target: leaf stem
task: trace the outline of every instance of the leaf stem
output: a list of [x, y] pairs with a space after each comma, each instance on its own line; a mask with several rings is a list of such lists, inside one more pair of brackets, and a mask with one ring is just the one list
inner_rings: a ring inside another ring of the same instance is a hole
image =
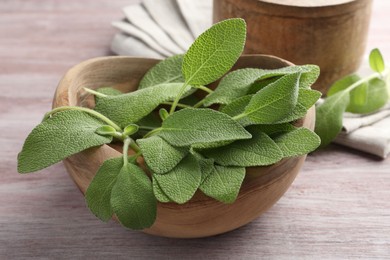
[[84, 87], [84, 90], [89, 93], [99, 97], [107, 97], [107, 95], [96, 91], [88, 88]]
[[146, 138], [151, 136], [161, 131], [163, 129], [161, 127], [159, 128], [154, 129], [146, 134], [145, 135], [143, 138]]
[[240, 113], [242, 114], [237, 115], [231, 118], [234, 120], [238, 120], [248, 115], [244, 113]]
[[210, 89], [205, 86], [201, 85], [197, 86], [195, 86], [193, 87], [204, 91], [210, 94], [214, 92], [214, 91]]
[[348, 92], [359, 86], [364, 83], [369, 81], [375, 78], [380, 78], [381, 76], [381, 74], [379, 73], [374, 73], [370, 75], [357, 81], [344, 90], [346, 92]]
[[114, 128], [118, 131], [122, 131], [121, 127], [119, 126], [114, 122], [105, 116], [98, 112], [94, 110], [88, 108], [75, 106], [61, 106], [63, 107], [58, 107], [46, 113], [43, 119], [44, 120], [45, 120], [50, 117], [54, 114], [58, 112], [69, 110], [71, 110], [82, 111], [94, 116], [99, 119], [103, 121]]
[[128, 150], [129, 146], [132, 142], [132, 139], [128, 137], [126, 138], [125, 139], [123, 143], [123, 162], [124, 166], [127, 166], [128, 162]]
[[176, 96], [175, 100], [174, 100], [170, 110], [169, 114], [173, 114], [179, 102], [179, 101], [183, 94], [185, 90], [188, 85], [188, 84], [186, 81], [181, 88], [178, 95]]

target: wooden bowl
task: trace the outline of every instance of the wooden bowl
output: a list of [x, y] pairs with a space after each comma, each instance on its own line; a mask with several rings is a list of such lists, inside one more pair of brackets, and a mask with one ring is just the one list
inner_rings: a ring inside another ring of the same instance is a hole
[[248, 35], [244, 53], [269, 54], [284, 58], [296, 64], [315, 64], [320, 66], [321, 74], [318, 81], [312, 86], [325, 94], [333, 82], [348, 74], [355, 72], [359, 67], [365, 50], [371, 12], [372, 0], [214, 0], [213, 9], [213, 21], [217, 22], [229, 18], [240, 17], [246, 19]]
[[[272, 206], [284, 194], [295, 178], [303, 163], [306, 156], [285, 159], [269, 167], [253, 167], [247, 168], [247, 174], [237, 199], [233, 204], [224, 204], [208, 197], [198, 191], [192, 199], [187, 203], [180, 205], [173, 203], [158, 203], [157, 219], [152, 227], [144, 230], [146, 233], [160, 236], [182, 238], [206, 237], [230, 231], [246, 224], [253, 220]], [[112, 86], [124, 92], [135, 91], [139, 82], [147, 70], [159, 61], [152, 59], [125, 57], [105, 57], [85, 61], [69, 70], [59, 84], [53, 102], [53, 107], [66, 106], [78, 106], [82, 105], [93, 106], [93, 98], [84, 91], [83, 86], [94, 89], [104, 86]], [[109, 158], [121, 156], [120, 152], [109, 145], [104, 145], [96, 148], [92, 148], [67, 158], [64, 163], [68, 172], [83, 194], [103, 161]], [[271, 69], [288, 66], [293, 64], [275, 57], [259, 55], [241, 56], [234, 68], [253, 67]], [[311, 108], [305, 118], [297, 123], [313, 130], [315, 113], [314, 108]]]

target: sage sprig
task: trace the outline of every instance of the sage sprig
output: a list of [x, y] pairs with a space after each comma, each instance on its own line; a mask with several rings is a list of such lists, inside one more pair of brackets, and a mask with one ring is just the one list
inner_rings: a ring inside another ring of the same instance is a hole
[[[310, 89], [310, 85], [315, 81], [319, 73], [318, 67], [314, 65], [294, 66], [273, 70], [266, 70], [259, 68], [248, 68], [229, 72], [243, 50], [246, 32], [245, 22], [241, 19], [229, 19], [214, 25], [197, 39], [186, 54], [174, 56], [162, 61], [150, 69], [139, 83], [138, 90], [130, 93], [122, 93], [114, 88], [106, 87], [95, 90], [85, 89], [88, 93], [95, 95], [96, 106], [92, 109], [80, 107], [60, 107], [49, 112], [41, 123], [28, 136], [18, 159], [18, 170], [22, 173], [37, 171], [83, 150], [112, 142], [123, 142], [123, 156], [106, 160], [100, 167], [86, 192], [86, 203], [92, 213], [102, 220], [107, 222], [114, 213], [122, 225], [132, 229], [143, 229], [153, 225], [157, 212], [157, 203], [186, 203], [199, 191], [223, 203], [232, 203], [236, 200], [245, 177], [246, 167], [270, 165], [288, 157], [299, 156], [313, 151], [319, 144], [319, 137], [309, 129], [293, 127], [294, 121], [304, 116], [308, 110], [319, 98], [319, 92]], [[215, 91], [206, 85], [223, 77]], [[144, 157], [144, 165], [140, 165], [137, 157]], [[132, 156], [127, 155], [129, 150], [133, 151]], [[205, 99], [197, 92], [202, 92]]]
[[378, 49], [374, 49], [370, 52], [369, 59], [369, 64], [374, 73], [364, 78], [362, 78], [355, 74], [349, 75], [335, 82], [330, 88], [327, 93], [327, 97], [324, 102], [317, 106], [316, 111], [316, 121], [315, 132], [321, 137], [321, 148], [327, 145], [342, 131], [343, 117], [344, 112], [348, 112], [358, 114], [366, 114], [375, 112], [384, 106], [389, 100], [389, 87], [386, 80], [389, 75], [389, 69], [386, 69], [382, 55]]

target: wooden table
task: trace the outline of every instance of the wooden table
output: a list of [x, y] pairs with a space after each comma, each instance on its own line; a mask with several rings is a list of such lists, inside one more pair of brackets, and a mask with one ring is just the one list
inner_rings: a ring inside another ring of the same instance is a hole
[[[120, 8], [137, 0], [40, 1], [2, 0], [0, 7], [0, 259], [41, 258], [114, 258], [215, 259], [257, 259], [262, 258], [289, 259], [306, 258], [310, 259], [361, 258], [390, 259], [390, 158], [384, 160], [335, 145], [309, 156], [302, 171], [288, 192], [271, 210], [249, 225], [224, 235], [203, 239], [181, 240], [153, 237], [142, 233], [125, 230], [115, 223], [104, 224], [95, 218], [85, 206], [83, 198], [67, 174], [61, 163], [35, 174], [19, 176], [16, 172], [16, 157], [27, 134], [41, 120], [43, 113], [50, 109], [52, 96], [58, 82], [67, 69], [83, 60], [94, 57], [108, 55], [110, 41], [115, 31], [110, 25], [111, 21], [122, 17]], [[390, 1], [375, 0], [372, 21], [367, 50], [378, 46], [390, 61]]]

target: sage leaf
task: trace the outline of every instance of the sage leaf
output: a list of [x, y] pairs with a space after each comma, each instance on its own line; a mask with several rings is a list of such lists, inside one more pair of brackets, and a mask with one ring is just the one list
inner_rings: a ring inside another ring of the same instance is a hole
[[60, 112], [56, 113], [34, 128], [27, 138], [21, 151], [18, 156], [18, 173], [24, 173], [37, 171], [63, 160], [69, 156], [82, 151], [88, 148], [103, 145], [112, 141], [112, 136], [103, 136], [95, 133], [96, 129], [106, 124], [101, 121], [82, 111], [70, 110]]
[[104, 125], [95, 130], [95, 134], [96, 133], [100, 135], [103, 135], [114, 136], [115, 132], [116, 134], [116, 129], [113, 127], [109, 125]]
[[203, 157], [201, 154], [197, 152], [192, 150], [191, 152], [195, 157], [197, 160], [200, 167], [201, 175], [201, 184], [203, 183], [212, 171], [214, 166], [214, 160]]
[[85, 197], [87, 205], [93, 214], [103, 221], [107, 221], [112, 218], [113, 213], [110, 202], [111, 198], [111, 192], [114, 185], [116, 181], [118, 175], [123, 165], [123, 161], [122, 157], [106, 160], [100, 167], [95, 176], [91, 182], [86, 192]]
[[276, 143], [265, 133], [258, 131], [252, 131], [252, 139], [236, 141], [226, 146], [202, 151], [202, 154], [209, 158], [215, 159], [215, 162], [223, 166], [239, 166], [244, 167], [269, 165], [277, 162], [283, 158], [283, 154]]
[[381, 52], [380, 53], [379, 49], [375, 48], [370, 52], [369, 59], [369, 63], [372, 70], [379, 73], [383, 72], [385, 69], [385, 65]]
[[217, 165], [213, 167], [211, 172], [206, 179], [199, 188], [206, 195], [224, 203], [233, 203], [236, 199], [238, 195], [240, 188], [245, 176], [245, 167], [226, 167]]
[[[366, 104], [367, 103], [368, 95], [368, 86], [367, 82], [365, 82], [351, 90], [350, 91], [350, 104], [353, 106], [362, 106]], [[354, 74], [351, 74], [335, 82], [330, 88], [327, 93], [327, 97], [335, 94], [346, 89], [361, 79], [358, 75]], [[348, 107], [347, 110], [348, 112]]]
[[216, 103], [221, 104], [227, 104], [231, 102], [238, 97], [246, 95], [251, 86], [264, 72], [264, 70], [251, 68], [246, 68], [233, 71], [229, 73], [224, 77], [222, 79], [213, 93], [204, 98], [204, 106], [209, 106]]
[[320, 145], [321, 141], [319, 137], [314, 133], [307, 128], [301, 127], [302, 128], [297, 128], [291, 131], [289, 131], [279, 135], [273, 139], [283, 153], [283, 157], [288, 157], [299, 156], [307, 154], [315, 150]]
[[[388, 95], [387, 86], [385, 81], [379, 78], [375, 78], [370, 80], [366, 83], [367, 89], [367, 95], [366, 93], [367, 99], [364, 104], [360, 104], [356, 102], [350, 102], [346, 110], [348, 112], [359, 114], [363, 114], [372, 113], [378, 110], [384, 106], [388, 101]], [[354, 90], [350, 93], [352, 94]], [[351, 98], [352, 100], [352, 95]]]
[[172, 83], [184, 83], [185, 81], [182, 72], [183, 54], [175, 55], [164, 60], [158, 63], [149, 70], [144, 76], [139, 84], [139, 89], [142, 89], [150, 87], [161, 84]]
[[246, 25], [244, 19], [232, 18], [215, 24], [199, 36], [191, 46], [185, 55], [183, 60], [182, 71], [187, 84], [196, 85], [206, 85], [218, 79], [230, 69], [236, 62], [243, 50], [246, 36]]
[[149, 114], [158, 106], [163, 102], [171, 100], [178, 95], [182, 86], [182, 83], [168, 83], [166, 84], [156, 85], [152, 87], [145, 88], [137, 91], [115, 96], [109, 96], [99, 99], [99, 101], [96, 105], [95, 110], [101, 113], [123, 127], [140, 120], [144, 117]]
[[238, 123], [226, 114], [207, 108], [203, 109], [186, 108], [172, 114], [162, 123], [162, 127], [159, 135], [171, 144], [175, 146], [188, 146], [199, 143], [211, 143], [221, 141], [227, 141], [251, 138], [251, 135]]
[[342, 128], [343, 113], [344, 113], [349, 103], [349, 92], [344, 90], [337, 93], [325, 99], [323, 103], [316, 108], [316, 119], [315, 132], [321, 139], [321, 143], [320, 147], [323, 147], [327, 145], [338, 135]]
[[300, 75], [299, 73], [286, 75], [262, 89], [254, 95], [245, 109], [244, 114], [253, 122], [260, 124], [271, 124], [280, 120], [287, 116], [293, 110], [297, 103], [298, 95], [298, 86]]
[[329, 89], [327, 93], [327, 95], [328, 97], [333, 95], [343, 90], [347, 89], [347, 88], [361, 79], [358, 75], [354, 74], [350, 74], [352, 75], [348, 75], [338, 80], [334, 83], [332, 85]]
[[188, 152], [188, 148], [178, 147], [174, 147], [167, 142], [159, 136], [153, 136], [143, 139], [138, 139], [137, 142], [141, 149], [141, 151], [148, 167], [155, 173], [162, 174], [166, 173], [171, 170], [186, 156]]
[[[97, 92], [108, 96], [116, 96], [124, 93], [121, 92], [121, 91], [111, 87], [104, 87], [96, 89]], [[95, 103], [98, 103], [101, 97], [97, 96], [95, 96]]]
[[[247, 106], [254, 95], [247, 95], [238, 98], [234, 100], [230, 103], [220, 109], [221, 112], [226, 114], [232, 117], [237, 116], [244, 113], [245, 111], [246, 106]], [[247, 126], [253, 124], [249, 117], [245, 116], [245, 117], [240, 118], [236, 121], [238, 122], [243, 126]]]
[[128, 136], [132, 135], [138, 132], [139, 128], [140, 127], [136, 124], [130, 124], [124, 128], [123, 131], [123, 135]]
[[113, 210], [121, 224], [126, 227], [137, 230], [147, 228], [151, 226], [155, 222], [157, 209], [157, 201], [153, 193], [152, 183], [148, 177], [143, 171], [142, 169], [135, 165], [130, 163], [122, 167], [111, 193], [111, 205]]
[[164, 193], [168, 197], [173, 201], [179, 204], [184, 204], [192, 198], [199, 186], [201, 181], [201, 176], [200, 167], [196, 158], [192, 154], [188, 154], [176, 167], [169, 172], [163, 175], [155, 174], [153, 175], [155, 179], [161, 188]]
[[154, 195], [159, 202], [165, 203], [172, 202], [172, 201], [164, 192], [159, 185], [158, 182], [154, 176], [153, 174], [152, 178], [152, 182], [153, 190]]

